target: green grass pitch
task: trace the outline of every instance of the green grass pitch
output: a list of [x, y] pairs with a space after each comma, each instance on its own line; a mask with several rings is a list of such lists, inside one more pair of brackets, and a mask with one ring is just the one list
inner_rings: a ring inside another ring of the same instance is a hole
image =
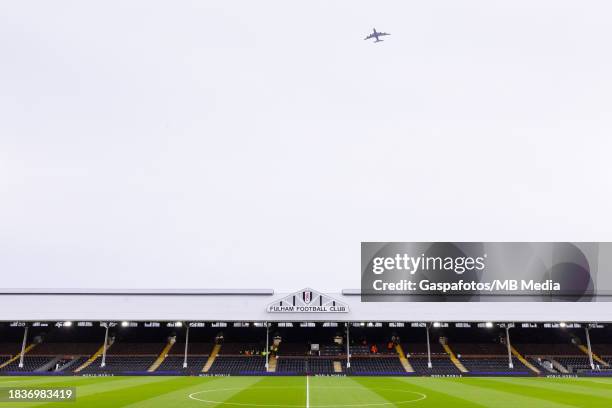
[[76, 386], [77, 402], [34, 403], [30, 402], [2, 402], [0, 407], [128, 407], [132, 408], [181, 407], [310, 407], [314, 408], [357, 407], [468, 407], [525, 408], [612, 407], [612, 379], [600, 378], [474, 378], [382, 377], [149, 377], [0, 377], [0, 387], [53, 387]]

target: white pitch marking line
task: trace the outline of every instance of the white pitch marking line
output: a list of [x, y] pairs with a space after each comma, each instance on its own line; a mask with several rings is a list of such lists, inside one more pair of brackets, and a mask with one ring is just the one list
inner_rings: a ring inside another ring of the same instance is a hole
[[[393, 388], [374, 388], [371, 390], [392, 391], [415, 394], [421, 397], [419, 399], [396, 401], [392, 402], [372, 403], [344, 404], [324, 405], [315, 405], [311, 408], [338, 408], [342, 407], [346, 408], [396, 406], [420, 401], [426, 399], [427, 395], [419, 392]], [[299, 405], [259, 404], [218, 401], [200, 399], [195, 396], [199, 394], [216, 393], [224, 391], [244, 391], [244, 388], [226, 388], [222, 389], [213, 389], [194, 392], [188, 395], [189, 398], [195, 400], [210, 404], [239, 406], [252, 407], [276, 407], [281, 408], [294, 407], [299, 408], [303, 406]], [[317, 389], [343, 390], [350, 389], [363, 390], [363, 387], [349, 386], [318, 386]], [[276, 390], [280, 387], [274, 386], [256, 387], [257, 390], [268, 389]], [[301, 386], [290, 386], [282, 388], [290, 388], [301, 389]]]
[[309, 391], [309, 377], [307, 374], [306, 379], [306, 408], [310, 408]]

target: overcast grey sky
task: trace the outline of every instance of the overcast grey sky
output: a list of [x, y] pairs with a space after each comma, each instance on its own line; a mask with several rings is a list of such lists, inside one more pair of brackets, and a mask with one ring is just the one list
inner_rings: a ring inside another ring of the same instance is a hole
[[[220, 1], [14, 1], [0, 3], [0, 274], [6, 287], [117, 287], [144, 288], [269, 287], [291, 290], [307, 286], [326, 291], [359, 286], [360, 241], [531, 240], [610, 240], [612, 197], [612, 103], [611, 2], [607, 1]], [[373, 27], [393, 34], [377, 45], [362, 40]]]

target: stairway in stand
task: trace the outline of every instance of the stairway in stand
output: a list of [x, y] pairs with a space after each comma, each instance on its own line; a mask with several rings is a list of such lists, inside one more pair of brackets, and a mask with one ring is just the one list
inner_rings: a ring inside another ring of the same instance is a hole
[[[73, 372], [77, 373], [83, 370], [93, 363], [93, 362], [103, 354], [105, 347], [105, 345], [102, 345], [89, 359]], [[112, 346], [113, 342], [111, 340], [108, 345], [106, 345], [106, 352]]]
[[172, 338], [169, 338], [168, 342], [162, 350], [157, 358], [153, 364], [149, 367], [148, 372], [155, 372], [167, 357], [169, 352], [174, 345], [176, 341], [175, 337], [170, 337]]
[[[10, 364], [15, 361], [19, 360], [21, 356], [22, 353], [20, 352], [12, 358], [8, 360], [1, 364], [0, 363], [0, 368], [2, 368]], [[34, 343], [29, 345], [24, 349], [23, 355], [24, 353], [24, 356], [38, 344]]]
[[268, 359], [268, 367], [267, 372], [276, 372], [277, 363], [277, 359], [275, 355], [271, 354], [269, 354]]
[[468, 371], [459, 360], [448, 344], [442, 342], [442, 346], [448, 355], [450, 359], [458, 370], [463, 373], [467, 373]]
[[401, 363], [404, 368], [406, 372], [414, 373], [415, 371], [406, 356], [401, 345], [397, 344], [395, 347], [395, 349], [397, 353]]
[[221, 344], [216, 344], [213, 349], [207, 361], [202, 370], [202, 372], [206, 373], [209, 371], [221, 349]]

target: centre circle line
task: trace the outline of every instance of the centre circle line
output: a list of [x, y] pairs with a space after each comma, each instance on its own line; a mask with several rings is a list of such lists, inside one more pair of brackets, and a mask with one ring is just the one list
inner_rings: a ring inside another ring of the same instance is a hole
[[[399, 401], [374, 403], [341, 404], [325, 405], [309, 405], [309, 408], [332, 408], [336, 407], [341, 408], [380, 407], [406, 404], [421, 401], [427, 398], [426, 394], [414, 391], [391, 388], [366, 388], [366, 390], [379, 391], [392, 391], [413, 394], [419, 397], [415, 399]], [[244, 391], [244, 388], [234, 387], [228, 388], [205, 390], [192, 393], [188, 395], [189, 399], [211, 404], [238, 406], [266, 407], [275, 408], [280, 407], [301, 408], [305, 405], [289, 404], [258, 404], [220, 401], [204, 399], [196, 397], [195, 395], [219, 392], [230, 391]], [[255, 387], [250, 390], [259, 390], [298, 389], [303, 389], [303, 387], [294, 386], [284, 387], [266, 386], [264, 387]], [[315, 389], [337, 389], [341, 390], [354, 389], [363, 389], [363, 387], [349, 386], [316, 386]]]

